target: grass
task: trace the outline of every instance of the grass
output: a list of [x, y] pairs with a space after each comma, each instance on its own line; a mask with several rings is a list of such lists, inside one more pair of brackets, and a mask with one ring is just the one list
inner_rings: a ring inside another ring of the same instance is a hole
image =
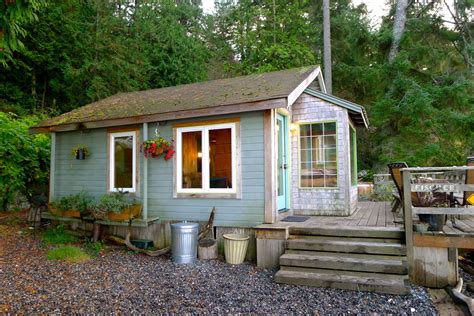
[[65, 245], [49, 250], [47, 254], [47, 260], [58, 260], [65, 261], [71, 263], [81, 263], [90, 260], [90, 256], [86, 253], [80, 248], [75, 246], [70, 246]]
[[98, 241], [94, 242], [89, 240], [85, 242], [84, 246], [86, 253], [90, 255], [92, 257], [98, 257], [104, 248], [104, 244], [102, 241]]
[[63, 225], [57, 225], [59, 226], [49, 228], [44, 232], [43, 237], [43, 242], [47, 243], [48, 244], [55, 244], [55, 245], [71, 243], [76, 242], [78, 239], [74, 236], [71, 235], [66, 232]]

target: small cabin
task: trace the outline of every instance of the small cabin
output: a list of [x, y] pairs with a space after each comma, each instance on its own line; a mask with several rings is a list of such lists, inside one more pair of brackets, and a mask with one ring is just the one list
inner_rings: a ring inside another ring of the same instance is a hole
[[[30, 130], [34, 133], [52, 133], [50, 201], [83, 191], [97, 198], [104, 193], [121, 191], [126, 192], [142, 205], [141, 216], [130, 224], [138, 228], [134, 233], [150, 236], [159, 244], [168, 243], [165, 226], [171, 222], [184, 220], [200, 222], [207, 221], [211, 208], [217, 208], [214, 224], [216, 238], [227, 231], [252, 231], [252, 228], [263, 223], [274, 223], [290, 214], [347, 216], [355, 212], [357, 199], [357, 156], [356, 129], [368, 127], [366, 112], [362, 106], [327, 94], [319, 65], [293, 69], [136, 92], [120, 93], [42, 122]], [[145, 143], [158, 137], [172, 142], [173, 152], [169, 157], [145, 155]], [[82, 144], [88, 146], [89, 156], [82, 161], [71, 156], [71, 149]], [[106, 224], [114, 227], [117, 234], [123, 224], [112, 221]]]

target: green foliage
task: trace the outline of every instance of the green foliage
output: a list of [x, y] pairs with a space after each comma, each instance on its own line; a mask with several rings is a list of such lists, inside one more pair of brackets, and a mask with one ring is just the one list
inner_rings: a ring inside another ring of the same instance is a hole
[[47, 243], [48, 244], [56, 244], [54, 245], [73, 243], [77, 241], [76, 237], [71, 235], [66, 232], [63, 225], [59, 225], [57, 226], [48, 228], [43, 234], [42, 238], [43, 242]]
[[12, 114], [0, 112], [0, 206], [1, 208], [6, 209], [6, 205], [12, 200], [16, 192], [22, 192], [32, 202], [36, 205], [44, 204], [46, 200], [45, 194], [48, 181], [49, 168], [50, 142], [49, 136], [45, 135], [29, 135], [28, 128], [39, 121], [40, 117], [36, 116], [29, 116], [20, 118]]
[[69, 263], [82, 263], [90, 260], [90, 256], [86, 253], [80, 248], [75, 246], [59, 246], [48, 251], [47, 256], [47, 260], [56, 260], [65, 261]]
[[13, 53], [24, 49], [24, 45], [21, 39], [26, 36], [27, 32], [24, 27], [27, 23], [38, 20], [37, 13], [45, 4], [45, 0], [5, 0], [0, 2], [0, 63], [4, 67], [6, 67], [8, 62], [14, 61], [13, 57]]
[[102, 252], [104, 248], [104, 244], [102, 241], [98, 241], [94, 242], [94, 241], [87, 240], [84, 245], [85, 252], [90, 256], [94, 258], [98, 257], [101, 252]]
[[52, 203], [53, 207], [57, 208], [62, 211], [73, 210], [79, 211], [82, 214], [88, 214], [92, 207], [94, 207], [94, 202], [93, 198], [89, 196], [86, 192], [82, 191], [79, 193], [62, 197], [59, 200]]
[[114, 193], [105, 194], [100, 197], [100, 201], [93, 207], [98, 211], [102, 213], [121, 213], [125, 209], [133, 205], [133, 202], [129, 200], [125, 193], [119, 192], [112, 192]]

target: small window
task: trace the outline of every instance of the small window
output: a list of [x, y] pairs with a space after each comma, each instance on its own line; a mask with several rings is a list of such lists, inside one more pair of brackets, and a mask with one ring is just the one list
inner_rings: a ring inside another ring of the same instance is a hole
[[136, 192], [136, 131], [130, 131], [126, 132], [110, 133], [110, 163], [109, 167], [110, 183], [110, 191]]
[[313, 187], [337, 187], [337, 145], [336, 122], [326, 122], [324, 123], [313, 123], [300, 125], [300, 132], [299, 136], [300, 144], [300, 187], [312, 188]]
[[177, 128], [177, 191], [183, 193], [236, 193], [236, 158], [235, 123], [227, 123], [224, 124]]
[[352, 186], [357, 186], [357, 156], [356, 137], [356, 133], [355, 129], [351, 126], [350, 127], [350, 152], [351, 172], [351, 182]]

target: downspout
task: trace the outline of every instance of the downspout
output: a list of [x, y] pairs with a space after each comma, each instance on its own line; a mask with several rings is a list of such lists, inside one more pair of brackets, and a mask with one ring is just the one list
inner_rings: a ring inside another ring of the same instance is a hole
[[51, 132], [51, 144], [50, 163], [50, 167], [49, 188], [49, 202], [52, 202], [54, 198], [55, 192], [55, 185], [54, 187], [55, 181], [55, 167], [56, 147], [56, 134], [55, 132]]
[[[142, 200], [143, 209], [142, 216], [144, 220], [147, 220], [148, 216], [148, 160], [147, 158], [143, 158], [143, 202]], [[148, 123], [143, 123], [143, 141], [147, 141], [148, 139]]]

